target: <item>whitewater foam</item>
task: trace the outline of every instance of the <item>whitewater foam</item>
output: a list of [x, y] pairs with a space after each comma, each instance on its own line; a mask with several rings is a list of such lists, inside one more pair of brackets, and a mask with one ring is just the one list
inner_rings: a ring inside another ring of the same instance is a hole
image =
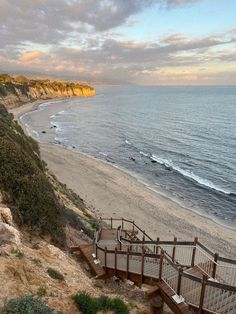
[[125, 143], [129, 145], [131, 145], [131, 143], [127, 140], [125, 140]]
[[220, 187], [219, 187], [209, 180], [204, 178], [202, 178], [195, 174], [191, 171], [183, 169], [178, 166], [174, 164], [172, 160], [169, 160], [164, 158], [158, 157], [155, 155], [151, 155], [150, 158], [151, 159], [163, 165], [168, 168], [170, 168], [174, 170], [182, 175], [186, 178], [191, 180], [198, 184], [207, 188], [209, 188], [218, 192], [220, 192], [228, 195], [233, 194], [233, 193], [224, 189]]

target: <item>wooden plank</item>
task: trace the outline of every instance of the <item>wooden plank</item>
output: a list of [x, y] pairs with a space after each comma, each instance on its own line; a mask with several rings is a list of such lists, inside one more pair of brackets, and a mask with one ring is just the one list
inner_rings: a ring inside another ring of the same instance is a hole
[[189, 314], [189, 308], [187, 304], [186, 303], [176, 304], [172, 297], [174, 294], [174, 293], [171, 288], [164, 283], [165, 282], [161, 282], [157, 284], [160, 289], [160, 294], [162, 297], [164, 301], [175, 314]]
[[149, 300], [155, 297], [159, 294], [160, 290], [161, 289], [157, 286], [152, 286], [149, 290], [145, 292], [145, 297], [148, 301]]
[[88, 265], [91, 271], [96, 277], [97, 278], [101, 278], [105, 277], [105, 273], [103, 268], [98, 264], [95, 264], [92, 255], [94, 252], [94, 246], [93, 244], [89, 244], [87, 245], [82, 245], [78, 248], [80, 248], [80, 252], [83, 258], [86, 262]]

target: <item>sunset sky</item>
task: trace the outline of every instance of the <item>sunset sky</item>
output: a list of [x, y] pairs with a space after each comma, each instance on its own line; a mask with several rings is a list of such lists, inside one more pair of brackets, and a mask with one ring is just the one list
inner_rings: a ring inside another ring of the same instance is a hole
[[152, 85], [189, 85], [236, 84], [236, 0], [33, 0], [0, 0], [0, 72], [8, 72], [12, 74], [24, 74], [34, 76], [50, 76], [66, 79], [74, 79], [98, 83]]

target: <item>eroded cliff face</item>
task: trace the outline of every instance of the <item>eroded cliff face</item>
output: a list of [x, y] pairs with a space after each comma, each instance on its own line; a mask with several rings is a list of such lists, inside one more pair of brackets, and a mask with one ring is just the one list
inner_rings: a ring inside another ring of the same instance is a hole
[[13, 108], [27, 102], [42, 99], [48, 99], [57, 97], [61, 97], [86, 96], [84, 97], [94, 96], [96, 93], [94, 88], [90, 86], [85, 84], [73, 83], [60, 82], [38, 81], [32, 81], [32, 82], [21, 84], [12, 82], [10, 83], [0, 83], [0, 102], [8, 108]]

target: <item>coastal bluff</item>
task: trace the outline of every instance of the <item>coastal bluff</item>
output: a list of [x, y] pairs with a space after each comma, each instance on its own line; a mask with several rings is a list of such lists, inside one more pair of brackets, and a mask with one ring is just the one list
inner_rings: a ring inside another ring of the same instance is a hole
[[23, 76], [18, 76], [14, 78], [7, 74], [0, 74], [0, 103], [4, 105], [9, 109], [17, 107], [27, 102], [44, 99], [48, 99], [60, 97], [71, 97], [75, 96], [86, 97], [93, 96], [96, 94], [95, 89], [86, 83], [69, 82], [59, 81], [42, 80], [34, 79], [29, 79]]

